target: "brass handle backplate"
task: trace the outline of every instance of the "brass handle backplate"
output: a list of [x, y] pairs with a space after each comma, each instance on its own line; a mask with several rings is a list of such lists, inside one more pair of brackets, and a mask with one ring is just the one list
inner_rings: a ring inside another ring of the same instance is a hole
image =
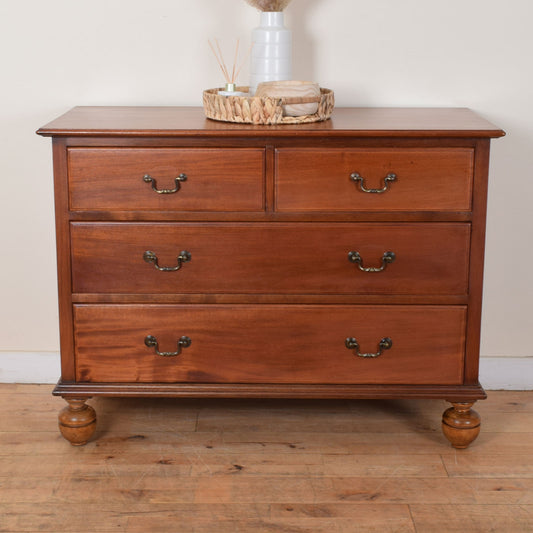
[[177, 342], [177, 351], [173, 352], [160, 352], [158, 343], [157, 338], [149, 334], [144, 340], [146, 347], [154, 347], [155, 352], [158, 356], [167, 357], [171, 357], [180, 355], [182, 348], [186, 348], [190, 346], [192, 342], [190, 338], [186, 336], [182, 336]]
[[350, 251], [348, 254], [348, 260], [353, 263], [357, 264], [360, 271], [367, 272], [380, 272], [384, 270], [388, 264], [393, 263], [396, 257], [395, 253], [390, 251], [384, 253], [382, 257], [382, 263], [380, 267], [363, 267], [363, 261], [361, 255], [356, 251]]
[[346, 338], [345, 343], [346, 348], [351, 350], [355, 350], [355, 354], [359, 357], [366, 358], [375, 358], [381, 355], [384, 350], [389, 350], [392, 346], [392, 339], [388, 338], [388, 337], [381, 339], [378, 346], [379, 350], [374, 353], [362, 353], [359, 351], [360, 347], [358, 342], [354, 337]]
[[389, 189], [389, 183], [396, 181], [397, 177], [395, 173], [389, 173], [384, 179], [384, 186], [380, 189], [366, 188], [364, 184], [364, 179], [359, 173], [355, 172], [350, 175], [350, 179], [354, 182], [359, 185], [359, 188], [362, 192], [367, 193], [379, 194], [383, 193]]
[[148, 263], [152, 263], [157, 270], [162, 271], [170, 272], [171, 271], [176, 271], [181, 268], [183, 263], [191, 261], [192, 256], [190, 252], [185, 250], [180, 252], [180, 254], [177, 258], [177, 265], [174, 267], [163, 267], [159, 266], [158, 262], [158, 258], [154, 251], [145, 251], [143, 255], [143, 259]]
[[147, 183], [151, 183], [152, 190], [159, 194], [172, 194], [177, 192], [180, 190], [181, 186], [180, 182], [187, 181], [187, 174], [182, 173], [177, 177], [175, 179], [175, 187], [172, 189], [157, 189], [157, 185], [156, 180], [148, 174], [143, 176], [143, 181]]

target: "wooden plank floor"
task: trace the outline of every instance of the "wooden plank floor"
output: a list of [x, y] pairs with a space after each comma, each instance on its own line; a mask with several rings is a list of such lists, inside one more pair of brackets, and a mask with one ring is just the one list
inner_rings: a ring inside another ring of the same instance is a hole
[[58, 434], [56, 418], [65, 401], [51, 396], [51, 386], [0, 384], [0, 532], [68, 532], [72, 533], [121, 531], [129, 533], [180, 532], [232, 533], [241, 532], [417, 532], [512, 532], [533, 532], [533, 392], [490, 392], [489, 399], [476, 405], [482, 417], [482, 433], [468, 450], [456, 451], [445, 441], [440, 429], [440, 417], [447, 404], [442, 401], [344, 401], [96, 399], [90, 401], [98, 413], [97, 436], [84, 447], [74, 448]]

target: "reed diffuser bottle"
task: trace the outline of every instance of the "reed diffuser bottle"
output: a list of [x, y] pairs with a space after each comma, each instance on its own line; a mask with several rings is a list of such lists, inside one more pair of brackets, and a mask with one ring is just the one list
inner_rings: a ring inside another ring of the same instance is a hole
[[[239, 52], [239, 40], [238, 38], [235, 53], [235, 57], [232, 69], [230, 70], [226, 64], [219, 44], [217, 39], [215, 39], [216, 49], [209, 39], [208, 43], [217, 61], [226, 81], [224, 88], [218, 91], [218, 94], [225, 96], [241, 96], [248, 95], [248, 93], [237, 91], [236, 81], [241, 69], [243, 65], [238, 67], [237, 63]], [[248, 55], [246, 55], [247, 60]]]
[[284, 17], [283, 10], [291, 0], [245, 0], [261, 11], [260, 26], [252, 30], [252, 45], [250, 75], [250, 93], [254, 94], [259, 83], [269, 81], [292, 80], [292, 32], [284, 26]]

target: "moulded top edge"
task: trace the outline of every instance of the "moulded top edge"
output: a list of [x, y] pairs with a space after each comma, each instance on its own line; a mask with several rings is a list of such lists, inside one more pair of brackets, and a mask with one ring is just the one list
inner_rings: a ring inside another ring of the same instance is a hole
[[201, 107], [76, 107], [39, 129], [36, 133], [43, 136], [124, 137], [279, 137], [287, 136], [316, 137], [324, 136], [335, 137], [473, 137], [495, 138], [502, 136], [506, 133], [467, 108], [336, 108], [331, 118], [326, 121], [294, 125], [253, 125], [216, 121], [206, 118]]

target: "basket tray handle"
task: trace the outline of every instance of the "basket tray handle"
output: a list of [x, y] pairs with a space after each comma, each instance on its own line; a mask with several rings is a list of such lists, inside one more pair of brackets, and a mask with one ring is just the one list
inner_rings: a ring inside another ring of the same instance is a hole
[[316, 103], [320, 103], [322, 96], [310, 96], [308, 97], [283, 97], [279, 98], [271, 97], [273, 100], [277, 100], [281, 105], [293, 104]]

